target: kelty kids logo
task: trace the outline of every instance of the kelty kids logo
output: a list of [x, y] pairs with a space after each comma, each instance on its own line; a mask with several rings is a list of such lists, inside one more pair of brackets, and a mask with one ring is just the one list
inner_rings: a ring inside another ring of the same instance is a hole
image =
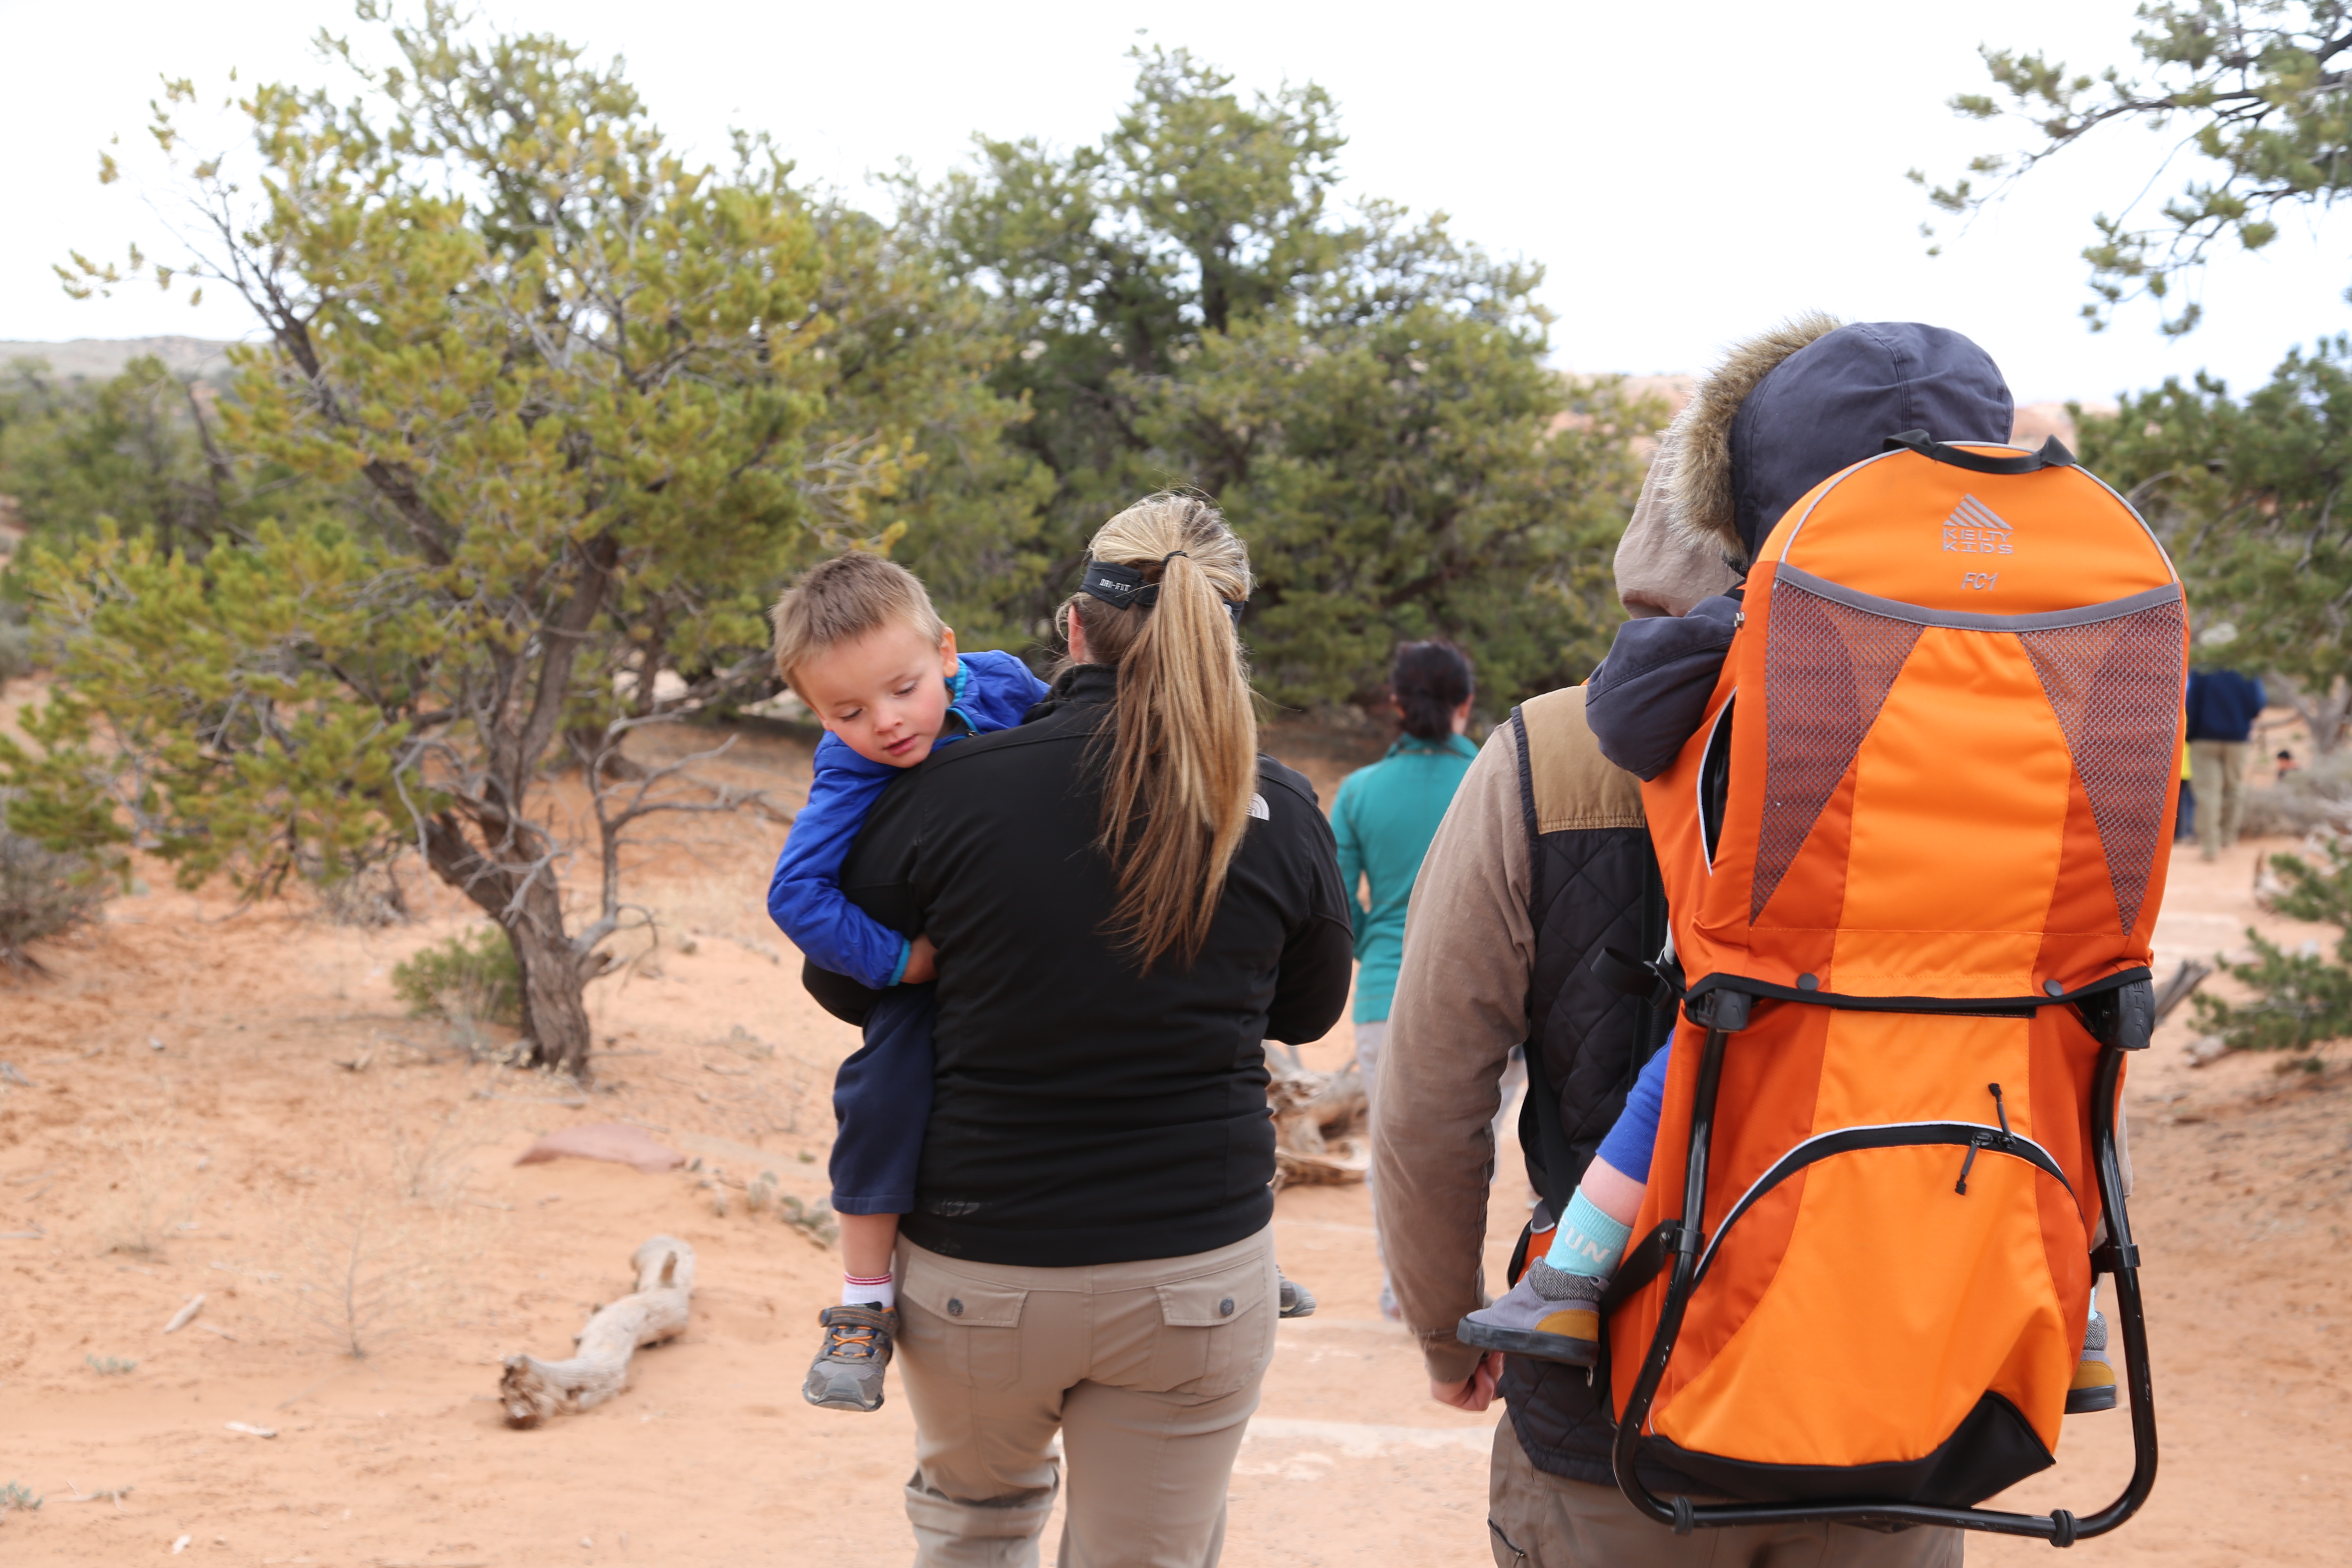
[[1973, 495], [1967, 495], [1944, 522], [1942, 529], [1942, 547], [1945, 552], [2006, 555], [2013, 553], [2013, 527]]

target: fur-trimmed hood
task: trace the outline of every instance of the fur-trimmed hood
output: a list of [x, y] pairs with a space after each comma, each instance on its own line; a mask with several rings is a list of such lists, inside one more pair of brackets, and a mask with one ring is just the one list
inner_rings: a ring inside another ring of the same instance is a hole
[[1655, 458], [1657, 480], [1675, 526], [1743, 566], [1780, 513], [1822, 479], [1881, 450], [1885, 437], [1919, 427], [1941, 441], [2007, 442], [2014, 407], [2005, 379], [1982, 349], [1958, 332], [1912, 322], [1842, 323], [1832, 315], [1808, 311], [1732, 346], [1697, 385], [1690, 402], [1666, 432]]

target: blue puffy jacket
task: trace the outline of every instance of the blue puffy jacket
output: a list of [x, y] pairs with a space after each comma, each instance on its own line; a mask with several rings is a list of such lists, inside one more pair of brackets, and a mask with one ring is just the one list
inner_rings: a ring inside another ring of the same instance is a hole
[[[804, 956], [820, 966], [877, 990], [898, 983], [911, 952], [911, 942], [862, 912], [840, 891], [839, 870], [877, 797], [904, 769], [862, 757], [830, 732], [817, 745], [808, 803], [796, 816], [773, 870], [767, 906], [774, 921]], [[968, 734], [988, 733], [1018, 726], [1028, 710], [1045, 697], [1048, 688], [1019, 658], [1008, 653], [986, 651], [961, 656], [948, 710], [964, 728], [941, 734], [932, 750]]]

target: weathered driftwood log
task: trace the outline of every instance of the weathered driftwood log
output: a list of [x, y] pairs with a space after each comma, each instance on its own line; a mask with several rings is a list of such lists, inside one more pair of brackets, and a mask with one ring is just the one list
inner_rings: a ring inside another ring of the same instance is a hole
[[2160, 1025], [2209, 978], [2215, 973], [2214, 965], [2200, 959], [2191, 958], [2183, 961], [2174, 973], [2156, 989], [2154, 1001], [2156, 1021]]
[[1360, 1077], [1353, 1068], [1332, 1074], [1294, 1069], [1270, 1058], [1269, 1103], [1276, 1127], [1276, 1189], [1292, 1184], [1338, 1184], [1361, 1180], [1369, 1165], [1369, 1143], [1362, 1135], [1366, 1116], [1366, 1096]]
[[583, 1411], [608, 1400], [625, 1388], [629, 1364], [636, 1348], [663, 1342], [681, 1333], [688, 1325], [696, 1258], [690, 1245], [665, 1235], [643, 1242], [631, 1258], [637, 1277], [635, 1292], [595, 1310], [578, 1338], [576, 1354], [562, 1362], [543, 1362], [523, 1353], [506, 1359], [499, 1394], [509, 1426], [530, 1429], [554, 1415]]

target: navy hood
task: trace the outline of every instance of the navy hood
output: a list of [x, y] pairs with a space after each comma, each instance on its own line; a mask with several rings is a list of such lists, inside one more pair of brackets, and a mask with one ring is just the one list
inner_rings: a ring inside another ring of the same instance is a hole
[[1817, 338], [1780, 362], [1741, 402], [1729, 432], [1730, 480], [1736, 531], [1748, 558], [1786, 510], [1820, 481], [1857, 461], [1880, 454], [1885, 437], [1919, 428], [1941, 442], [2007, 443], [2013, 426], [2013, 398], [2001, 373], [1985, 351], [1959, 332], [1914, 322], [1851, 323]]

